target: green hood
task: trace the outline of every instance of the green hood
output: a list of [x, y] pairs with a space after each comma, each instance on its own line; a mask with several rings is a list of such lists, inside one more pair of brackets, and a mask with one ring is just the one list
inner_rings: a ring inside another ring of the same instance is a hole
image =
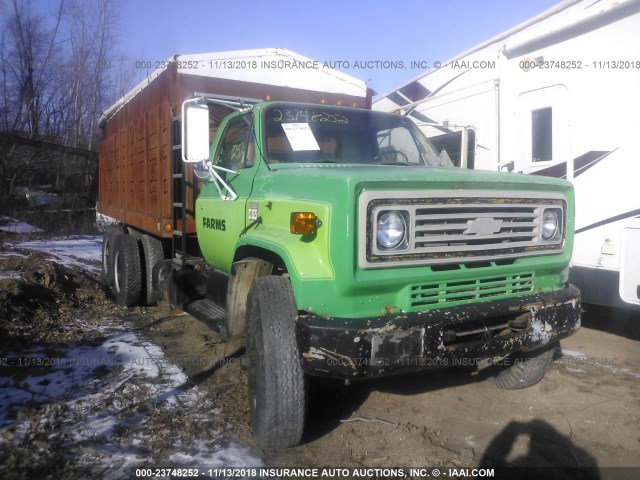
[[278, 197], [285, 191], [287, 197], [328, 202], [345, 188], [349, 190], [357, 185], [361, 188], [380, 190], [441, 190], [445, 188], [453, 190], [467, 189], [488, 190], [546, 191], [565, 192], [572, 188], [570, 183], [564, 180], [538, 176], [512, 173], [467, 170], [456, 168], [414, 167], [396, 166], [358, 165], [327, 164], [323, 165], [278, 164], [270, 166], [270, 170], [266, 170], [259, 176], [262, 181], [254, 186], [273, 192], [279, 192]]

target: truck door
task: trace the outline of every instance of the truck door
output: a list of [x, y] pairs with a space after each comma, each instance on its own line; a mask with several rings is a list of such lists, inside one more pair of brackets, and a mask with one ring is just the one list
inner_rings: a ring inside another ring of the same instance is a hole
[[213, 154], [213, 164], [234, 171], [219, 173], [237, 196], [236, 200], [223, 199], [214, 182], [205, 180], [201, 193], [196, 203], [196, 220], [198, 224], [198, 241], [204, 258], [218, 269], [226, 272], [230, 271], [235, 246], [246, 225], [246, 202], [251, 193], [255, 171], [255, 138], [253, 130], [253, 116], [249, 113], [242, 113], [235, 116], [223, 123], [221, 132], [212, 146], [215, 150]]

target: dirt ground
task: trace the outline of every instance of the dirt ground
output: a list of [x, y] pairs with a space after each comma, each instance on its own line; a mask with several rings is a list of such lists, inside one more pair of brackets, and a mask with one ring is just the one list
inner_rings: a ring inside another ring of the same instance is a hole
[[[150, 309], [126, 309], [117, 307], [99, 281], [94, 268], [71, 267], [53, 260], [49, 254], [21, 249], [7, 251], [0, 246], [0, 479], [65, 479], [69, 478], [106, 479], [134, 478], [134, 468], [151, 468], [159, 465], [189, 467], [195, 465], [227, 466], [235, 463], [263, 465], [259, 453], [242, 443], [241, 438], [248, 437], [239, 418], [244, 414], [232, 409], [223, 412], [219, 406], [229, 404], [226, 385], [219, 384], [215, 395], [197, 388], [197, 371], [187, 368], [190, 361], [196, 362], [199, 369], [205, 368], [204, 357], [175, 358], [193, 375], [188, 378], [169, 357], [177, 352], [174, 348], [165, 352], [147, 339], [148, 333], [167, 318], [179, 323], [185, 315], [168, 307]], [[206, 337], [195, 340], [205, 350], [210, 348]]]
[[[459, 369], [441, 370], [350, 385], [313, 385], [308, 427], [302, 446], [280, 452], [264, 452], [267, 465], [288, 466], [393, 467], [469, 467], [506, 465], [548, 467], [639, 467], [636, 472], [608, 471], [615, 478], [627, 473], [634, 479], [640, 471], [640, 318], [624, 312], [592, 307], [584, 316], [586, 326], [563, 343], [550, 370], [540, 383], [525, 390], [507, 391], [497, 389], [487, 375]], [[208, 392], [241, 429], [245, 442], [251, 442], [246, 403], [246, 377], [236, 353], [238, 346], [218, 342], [215, 335], [197, 320], [176, 311], [160, 321], [139, 317], [151, 338], [165, 350], [193, 365], [186, 373]], [[213, 368], [202, 369], [195, 366], [202, 357], [218, 362]]]
[[[539, 384], [524, 390], [506, 391], [495, 388], [487, 372], [477, 374], [471, 370], [451, 369], [347, 385], [312, 382], [308, 425], [302, 445], [285, 451], [262, 451], [253, 441], [248, 420], [246, 374], [241, 364], [243, 352], [240, 341], [224, 341], [205, 325], [180, 310], [164, 305], [151, 308], [118, 309], [93, 274], [60, 266], [40, 254], [0, 255], [0, 272], [19, 271], [21, 279], [3, 276], [0, 281], [0, 357], [37, 343], [98, 341], [105, 332], [87, 327], [102, 322], [105, 317], [134, 329], [138, 335], [161, 347], [166, 357], [184, 371], [193, 385], [215, 406], [215, 415], [208, 419], [203, 404], [183, 411], [172, 419], [158, 413], [144, 425], [150, 435], [158, 431], [157, 445], [147, 453], [151, 461], [167, 461], [176, 438], [207, 438], [216, 443], [228, 438], [247, 446], [269, 467], [373, 467], [463, 468], [516, 466], [529, 467], [595, 467], [580, 478], [638, 478], [640, 470], [640, 314], [588, 306], [580, 332], [563, 341], [549, 372]], [[7, 427], [0, 429], [0, 465], [11, 465], [16, 478], [29, 478], [29, 464], [39, 460], [65, 474], [68, 452], [49, 452], [46, 460], [29, 458], [37, 440], [51, 442], [34, 430], [30, 436]], [[20, 415], [31, 415], [34, 426], [46, 415], [53, 416], [52, 408], [38, 404]], [[7, 453], [16, 448], [30, 460]], [[62, 473], [48, 478], [65, 478]], [[612, 467], [637, 467], [629, 470]], [[0, 469], [0, 477], [8, 471]]]

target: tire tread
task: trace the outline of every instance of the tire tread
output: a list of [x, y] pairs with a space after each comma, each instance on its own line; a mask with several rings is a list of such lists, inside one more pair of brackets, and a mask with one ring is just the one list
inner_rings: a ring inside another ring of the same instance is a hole
[[[285, 277], [271, 276], [256, 278], [249, 294], [248, 312], [249, 328], [249, 349], [254, 348], [256, 356], [255, 375], [253, 388], [256, 402], [255, 408], [250, 405], [254, 434], [259, 443], [266, 448], [282, 449], [297, 445], [302, 437], [306, 407], [305, 380], [299, 358], [293, 323], [297, 312], [293, 295], [289, 281]], [[250, 404], [253, 399], [250, 392]]]
[[120, 288], [119, 292], [114, 286], [116, 301], [119, 305], [129, 307], [139, 304], [141, 297], [141, 266], [140, 253], [137, 240], [132, 235], [126, 234], [120, 234], [115, 237], [114, 246], [114, 250], [118, 255], [114, 254], [113, 271], [115, 276], [116, 271], [116, 261], [120, 262], [117, 268], [121, 272], [121, 277], [118, 281]]
[[103, 236], [102, 251], [102, 262], [101, 269], [102, 279], [105, 285], [109, 287], [113, 285], [114, 280], [113, 271], [114, 241], [117, 235], [122, 234], [122, 227], [114, 225], [109, 225], [104, 232]]
[[143, 267], [144, 273], [143, 284], [141, 288], [145, 305], [150, 306], [156, 305], [158, 301], [158, 296], [153, 287], [153, 268], [156, 263], [164, 259], [164, 253], [161, 241], [144, 233], [140, 239], [143, 252], [143, 260], [144, 265], [141, 269], [141, 275]]
[[512, 390], [526, 388], [537, 383], [543, 378], [553, 359], [556, 344], [554, 343], [535, 351], [524, 353], [516, 357], [514, 364], [499, 372], [494, 378], [494, 382], [499, 389]]

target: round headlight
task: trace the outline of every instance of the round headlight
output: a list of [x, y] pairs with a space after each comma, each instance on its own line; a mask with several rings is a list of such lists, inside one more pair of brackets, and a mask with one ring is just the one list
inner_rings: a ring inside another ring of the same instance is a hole
[[557, 234], [560, 228], [560, 215], [557, 209], [548, 209], [544, 211], [542, 221], [542, 238], [545, 240], [550, 240], [554, 238]]
[[378, 217], [377, 226], [377, 242], [380, 247], [386, 249], [392, 249], [398, 247], [404, 240], [406, 233], [406, 224], [403, 216], [394, 212], [385, 212]]

